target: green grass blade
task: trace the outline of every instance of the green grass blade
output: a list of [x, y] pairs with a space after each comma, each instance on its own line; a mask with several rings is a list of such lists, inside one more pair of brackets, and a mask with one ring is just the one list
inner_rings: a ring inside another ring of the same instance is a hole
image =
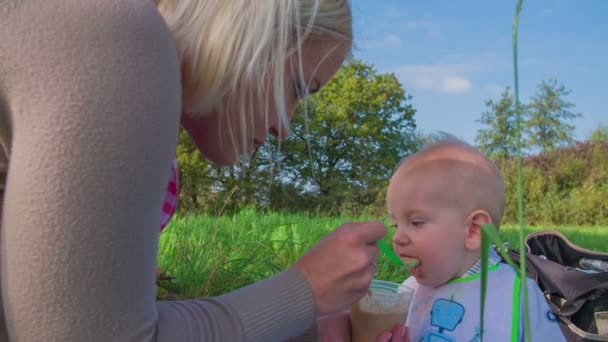
[[510, 257], [505, 249], [500, 247], [504, 246], [504, 243], [498, 234], [498, 232], [494, 224], [482, 225], [482, 235], [481, 258], [481, 300], [480, 333], [481, 341], [483, 341], [483, 323], [486, 293], [487, 284], [488, 264], [489, 249], [491, 244], [497, 246], [496, 250], [507, 263], [513, 268], [516, 273], [520, 272], [519, 268]]
[[528, 307], [525, 265], [526, 261], [524, 247], [524, 221], [523, 198], [523, 186], [522, 163], [523, 165], [522, 149], [523, 145], [522, 140], [522, 128], [521, 107], [519, 99], [518, 54], [518, 32], [519, 18], [522, 8], [523, 0], [518, 0], [516, 8], [516, 12], [513, 23], [513, 51], [514, 71], [515, 93], [516, 106], [515, 107], [516, 115], [517, 149], [518, 160], [517, 169], [518, 180], [517, 184], [518, 196], [518, 213], [520, 229], [519, 236], [520, 260], [520, 268], [521, 290], [523, 301], [524, 324], [525, 338], [526, 342], [530, 342], [530, 329]]
[[487, 285], [488, 267], [489, 247], [490, 243], [486, 237], [484, 240], [484, 231], [482, 228], [482, 234], [481, 257], [481, 297], [480, 320], [480, 325], [479, 330], [480, 338], [481, 342], [483, 342], [484, 338], [484, 325], [485, 307], [486, 291]]
[[[482, 225], [483, 235], [483, 239], [493, 244], [498, 247], [505, 245], [503, 241], [498, 234], [496, 227], [492, 224]], [[515, 263], [510, 257], [505, 250], [501, 248], [497, 248], [497, 251], [503, 259], [508, 264], [513, 268], [515, 272], [519, 273], [519, 266], [515, 264]]]

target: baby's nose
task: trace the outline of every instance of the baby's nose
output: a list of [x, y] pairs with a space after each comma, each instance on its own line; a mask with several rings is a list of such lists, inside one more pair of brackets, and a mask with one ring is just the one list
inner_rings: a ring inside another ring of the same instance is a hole
[[395, 248], [404, 246], [410, 243], [410, 239], [406, 232], [403, 230], [397, 229], [397, 230], [393, 236], [393, 244]]

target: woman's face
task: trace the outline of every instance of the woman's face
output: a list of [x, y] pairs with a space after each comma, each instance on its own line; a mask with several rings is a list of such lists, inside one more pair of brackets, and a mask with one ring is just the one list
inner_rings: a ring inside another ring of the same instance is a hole
[[[329, 81], [338, 70], [347, 55], [347, 48], [341, 45], [336, 48], [336, 44], [320, 43], [308, 46], [302, 50], [302, 63], [304, 79], [300, 79], [300, 75], [291, 71], [298, 68], [287, 68], [286, 77], [285, 105], [288, 116], [288, 123], [282, 124], [275, 107], [275, 96], [270, 85], [270, 94], [262, 94], [262, 100], [253, 100], [255, 111], [243, 124], [238, 112], [212, 113], [206, 113], [195, 118], [188, 115], [182, 115], [182, 126], [192, 137], [194, 143], [206, 158], [221, 166], [228, 166], [233, 164], [244, 154], [251, 152], [264, 142], [269, 134], [284, 140], [290, 133], [289, 124], [294, 114], [298, 102], [305, 96], [316, 92]], [[232, 138], [229, 131], [228, 126], [232, 127]], [[268, 110], [263, 110], [267, 106]]]

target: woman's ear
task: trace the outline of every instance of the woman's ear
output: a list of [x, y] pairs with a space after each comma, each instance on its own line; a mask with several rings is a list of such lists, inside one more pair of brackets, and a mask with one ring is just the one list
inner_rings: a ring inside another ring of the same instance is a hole
[[474, 210], [469, 216], [467, 220], [467, 224], [465, 241], [465, 245], [466, 249], [471, 250], [477, 250], [481, 248], [482, 232], [482, 225], [492, 223], [491, 217], [486, 210]]

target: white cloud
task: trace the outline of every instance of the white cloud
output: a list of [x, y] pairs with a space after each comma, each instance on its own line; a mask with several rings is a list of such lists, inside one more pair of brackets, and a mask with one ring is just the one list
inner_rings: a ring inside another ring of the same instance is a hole
[[468, 63], [449, 63], [445, 64], [429, 64], [407, 65], [398, 66], [398, 70], [404, 73], [413, 73], [418, 74], [422, 73], [431, 74], [456, 74], [478, 72], [486, 70], [486, 67], [480, 64]]
[[431, 37], [440, 37], [441, 35], [441, 30], [438, 28], [433, 28], [428, 31], [428, 35]]
[[539, 65], [543, 64], [543, 62], [540, 58], [530, 57], [522, 60], [520, 63], [521, 66], [528, 66]]
[[472, 89], [472, 85], [469, 80], [462, 77], [446, 77], [441, 80], [441, 91], [448, 93], [453, 93], [466, 92]]
[[428, 36], [433, 37], [437, 37], [441, 36], [441, 25], [438, 23], [433, 21], [420, 20], [416, 21], [409, 21], [405, 24], [407, 28], [415, 30], [422, 30], [427, 32]]
[[485, 86], [484, 85], [484, 90], [492, 96], [495, 97], [499, 97], [505, 89], [506, 87], [505, 85], [493, 84], [489, 84]]
[[403, 44], [401, 38], [394, 34], [390, 33], [386, 35], [380, 40], [361, 40], [356, 42], [356, 46], [362, 49], [367, 50], [379, 49], [390, 48], [400, 48]]
[[553, 16], [555, 14], [555, 10], [551, 8], [543, 8], [541, 14], [544, 16]]
[[385, 6], [384, 9], [384, 15], [389, 18], [401, 18], [407, 16], [407, 11], [395, 6]]
[[413, 20], [415, 21], [410, 21], [406, 22], [406, 26], [411, 29], [418, 29], [427, 28], [431, 26], [433, 26], [433, 22], [427, 21], [423, 21], [417, 20], [419, 21]]
[[461, 53], [449, 53], [444, 56], [444, 58], [447, 60], [461, 60], [465, 58], [465, 55]]
[[392, 34], [387, 34], [384, 38], [384, 43], [390, 47], [401, 47], [402, 43], [401, 39], [396, 35], [391, 33]]
[[354, 43], [356, 49], [368, 50], [369, 49], [373, 48], [374, 43], [375, 45], [374, 41], [369, 40], [365, 39], [356, 39]]
[[479, 72], [485, 69], [482, 65], [476, 64], [431, 64], [427, 65], [405, 65], [397, 67], [395, 72], [398, 77], [405, 85], [421, 90], [428, 90], [446, 93], [462, 93], [470, 91], [473, 87], [472, 81], [469, 79], [469, 75], [473, 73]]

